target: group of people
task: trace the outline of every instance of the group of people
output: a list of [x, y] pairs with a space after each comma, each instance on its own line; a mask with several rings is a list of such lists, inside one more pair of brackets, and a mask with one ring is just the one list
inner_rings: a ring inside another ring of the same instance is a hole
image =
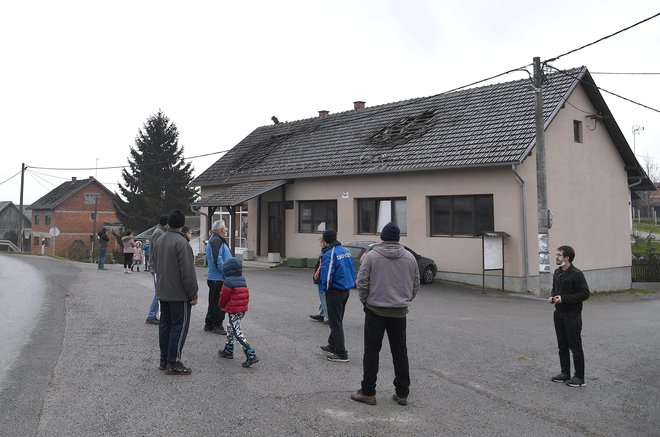
[[[150, 249], [149, 244], [144, 244], [140, 241], [135, 241], [131, 231], [129, 230], [124, 235], [121, 240], [122, 244], [123, 260], [124, 273], [131, 273], [135, 270], [140, 271], [140, 267], [144, 261], [145, 271], [149, 271], [148, 264], [149, 251]], [[107, 232], [107, 228], [102, 227], [97, 235], [99, 243], [99, 247], [98, 270], [108, 270], [105, 267], [105, 260], [107, 252], [107, 246], [109, 242], [109, 236]]]

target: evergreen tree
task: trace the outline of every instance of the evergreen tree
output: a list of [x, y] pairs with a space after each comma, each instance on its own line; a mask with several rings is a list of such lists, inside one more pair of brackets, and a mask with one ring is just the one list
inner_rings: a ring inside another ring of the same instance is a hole
[[159, 216], [174, 209], [179, 209], [185, 212], [190, 210], [190, 205], [197, 195], [197, 189], [188, 186], [192, 179], [192, 165], [183, 161], [183, 147], [178, 145], [178, 128], [160, 110], [157, 114], [150, 117], [139, 131], [135, 141], [135, 147], [130, 147], [129, 168], [121, 170], [124, 184], [119, 183], [119, 193], [115, 193], [113, 202], [116, 213], [126, 229], [130, 229], [137, 233], [144, 231], [156, 224]]

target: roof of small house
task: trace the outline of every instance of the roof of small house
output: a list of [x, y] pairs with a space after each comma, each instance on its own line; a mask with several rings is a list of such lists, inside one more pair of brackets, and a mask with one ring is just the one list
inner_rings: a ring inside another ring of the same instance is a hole
[[[248, 191], [259, 191], [249, 184], [261, 181], [261, 185], [275, 185], [287, 179], [480, 167], [519, 164], [530, 154], [535, 143], [535, 99], [530, 80], [524, 79], [397, 102], [297, 121], [280, 123], [257, 128], [206, 170], [191, 183], [195, 186], [215, 186], [248, 184], [241, 192], [220, 194], [224, 196], [245, 197]], [[547, 74], [543, 83], [544, 123], [547, 127], [576, 87], [581, 84], [596, 110], [595, 116], [606, 128], [624, 161], [630, 180], [642, 181], [633, 189], [653, 189], [653, 185], [636, 159], [585, 66], [566, 71]], [[235, 204], [235, 200], [222, 198], [226, 204]]]
[[86, 179], [74, 179], [63, 183], [43, 196], [31, 205], [31, 210], [52, 210], [69, 198], [94, 182], [105, 191], [107, 195], [111, 196], [114, 194], [92, 176]]

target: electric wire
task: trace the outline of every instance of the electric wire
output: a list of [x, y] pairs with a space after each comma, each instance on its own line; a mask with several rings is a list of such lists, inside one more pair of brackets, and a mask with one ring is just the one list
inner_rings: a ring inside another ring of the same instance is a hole
[[20, 174], [23, 170], [22, 170], [18, 172], [7, 179], [1, 182], [0, 181], [0, 185], [1, 185], [9, 181]]

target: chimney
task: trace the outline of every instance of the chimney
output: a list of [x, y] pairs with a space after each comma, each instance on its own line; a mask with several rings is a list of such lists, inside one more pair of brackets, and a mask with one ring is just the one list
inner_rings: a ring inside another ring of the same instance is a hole
[[365, 109], [365, 106], [366, 102], [362, 101], [355, 101], [354, 104], [354, 110], [358, 110]]
[[73, 177], [71, 178], [72, 182], [75, 182], [77, 179], [77, 177]]
[[324, 117], [329, 115], [329, 111], [327, 110], [319, 110], [318, 113], [319, 113], [319, 117]]

